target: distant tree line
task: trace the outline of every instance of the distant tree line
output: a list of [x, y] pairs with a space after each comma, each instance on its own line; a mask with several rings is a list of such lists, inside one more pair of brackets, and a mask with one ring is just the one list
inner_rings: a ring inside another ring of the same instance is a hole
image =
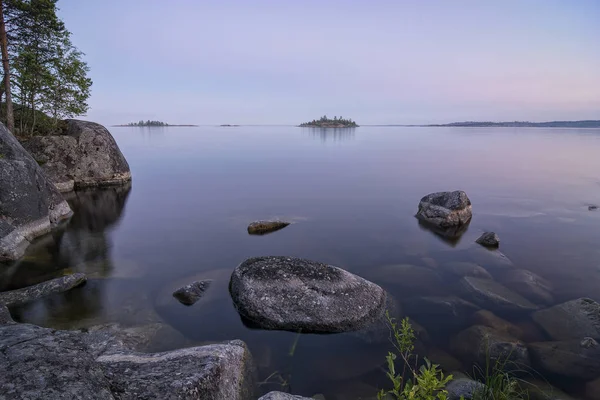
[[447, 124], [433, 125], [427, 125], [430, 126], [453, 127], [552, 127], [575, 128], [596, 128], [600, 127], [600, 120], [581, 120], [579, 121], [560, 121], [538, 122], [520, 121], [504, 122], [474, 121], [456, 122]]
[[0, 101], [2, 105], [1, 119], [13, 133], [28, 134], [54, 129], [62, 119], [85, 114], [89, 108], [87, 101], [90, 95], [92, 81], [88, 76], [89, 68], [83, 60], [83, 53], [74, 46], [70, 39], [71, 34], [66, 28], [64, 23], [57, 15], [57, 0], [0, 0], [0, 43], [2, 58], [3, 85], [0, 91]]
[[133, 122], [126, 125], [127, 126], [138, 126], [136, 127], [145, 126], [155, 127], [170, 126], [167, 123], [159, 121], [153, 121], [149, 120], [145, 121], [141, 120], [138, 122]]
[[313, 126], [320, 127], [357, 127], [358, 125], [351, 119], [345, 119], [340, 116], [339, 119], [336, 115], [333, 119], [330, 119], [325, 115], [318, 120], [314, 120], [300, 124], [301, 127], [309, 127]]

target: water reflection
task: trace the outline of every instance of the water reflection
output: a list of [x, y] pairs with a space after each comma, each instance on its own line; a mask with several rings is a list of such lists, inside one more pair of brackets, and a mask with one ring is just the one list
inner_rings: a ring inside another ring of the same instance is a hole
[[437, 237], [452, 247], [456, 247], [460, 242], [462, 235], [466, 233], [468, 230], [470, 223], [465, 224], [460, 226], [443, 229], [439, 227], [422, 220], [418, 220], [418, 224], [420, 229], [424, 231], [428, 231], [432, 233]]
[[301, 128], [304, 130], [308, 131], [311, 136], [315, 138], [321, 139], [322, 142], [332, 141], [336, 142], [340, 141], [345, 141], [354, 139], [355, 133], [355, 128]]

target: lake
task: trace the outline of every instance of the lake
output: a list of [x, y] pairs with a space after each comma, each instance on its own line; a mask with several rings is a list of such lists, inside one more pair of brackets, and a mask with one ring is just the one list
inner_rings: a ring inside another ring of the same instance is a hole
[[[449, 261], [475, 261], [486, 268], [486, 251], [473, 242], [483, 231], [495, 231], [501, 237], [500, 249], [517, 267], [527, 269], [551, 281], [553, 304], [584, 296], [600, 301], [600, 212], [587, 209], [592, 204], [600, 205], [600, 129], [368, 127], [328, 130], [282, 126], [245, 126], [241, 127], [110, 128], [132, 169], [132, 186], [79, 192], [67, 196], [76, 214], [64, 227], [36, 242], [21, 261], [3, 269], [0, 290], [14, 289], [77, 270], [89, 274], [87, 285], [13, 310], [18, 320], [55, 328], [79, 328], [110, 322], [132, 325], [161, 321], [174, 328], [154, 345], [157, 351], [232, 339], [243, 339], [252, 350], [265, 391], [289, 387], [294, 394], [324, 394], [328, 400], [375, 396], [374, 389], [387, 381], [380, 367], [390, 346], [385, 343], [367, 343], [348, 335], [320, 335], [252, 329], [242, 322], [228, 294], [230, 272], [247, 257], [266, 255], [296, 256], [339, 266], [385, 287], [401, 304], [413, 296], [458, 294], [455, 281], [446, 277], [440, 286], [418, 276], [397, 277], [384, 266], [408, 264], [440, 272]], [[433, 191], [465, 190], [473, 203], [473, 220], [460, 240], [447, 241], [419, 224], [414, 217], [420, 198]], [[447, 355], [450, 339], [469, 324], [438, 328], [425, 316], [413, 315], [413, 319], [427, 328], [429, 338], [419, 350], [448, 368], [461, 368]], [[188, 308], [171, 297], [174, 289], [198, 279], [214, 279], [207, 296]], [[289, 219], [293, 224], [273, 234], [251, 237], [245, 230], [250, 221], [273, 218]], [[578, 395], [581, 382], [547, 377], [553, 384]], [[536, 330], [522, 315], [502, 315], [524, 329]]]

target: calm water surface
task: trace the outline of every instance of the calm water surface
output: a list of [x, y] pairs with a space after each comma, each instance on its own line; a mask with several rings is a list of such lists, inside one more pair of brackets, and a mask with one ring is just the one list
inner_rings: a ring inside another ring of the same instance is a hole
[[[65, 228], [39, 240], [22, 261], [1, 270], [0, 290], [14, 289], [73, 271], [87, 272], [90, 278], [86, 286], [13, 310], [18, 319], [50, 327], [77, 328], [110, 322], [132, 325], [161, 321], [175, 329], [156, 344], [157, 351], [230, 339], [246, 340], [258, 364], [263, 391], [277, 389], [285, 379], [295, 394], [325, 393], [327, 399], [364, 398], [385, 380], [379, 367], [388, 349], [386, 344], [369, 344], [345, 335], [311, 335], [251, 329], [242, 324], [226, 289], [231, 271], [245, 258], [263, 255], [284, 255], [302, 257], [336, 265], [381, 284], [400, 301], [417, 294], [438, 295], [455, 293], [455, 282], [445, 277], [441, 287], [414, 276], [391, 280], [385, 265], [409, 264], [441, 270], [449, 260], [477, 261], [485, 266], [485, 255], [473, 241], [484, 231], [493, 230], [501, 236], [501, 250], [519, 267], [533, 271], [554, 283], [554, 303], [584, 296], [600, 301], [600, 211], [588, 211], [589, 204], [600, 204], [600, 130], [556, 129], [363, 127], [352, 130], [318, 130], [290, 127], [201, 127], [193, 128], [110, 128], [130, 164], [133, 177], [132, 187], [77, 192], [69, 197], [76, 214]], [[429, 192], [464, 189], [472, 199], [474, 216], [469, 228], [458, 242], [449, 242], [421, 227], [414, 216], [420, 198]], [[171, 295], [174, 289], [199, 278], [215, 280], [208, 294], [191, 308], [179, 304]], [[413, 319], [428, 328], [430, 338], [421, 352], [442, 354], [452, 336], [467, 326], [439, 329], [417, 315]], [[255, 219], [284, 218], [295, 222], [288, 228], [267, 236], [248, 236], [245, 226]], [[581, 384], [549, 378], [554, 383], [576, 394]], [[526, 328], [532, 326], [517, 316], [504, 316]]]

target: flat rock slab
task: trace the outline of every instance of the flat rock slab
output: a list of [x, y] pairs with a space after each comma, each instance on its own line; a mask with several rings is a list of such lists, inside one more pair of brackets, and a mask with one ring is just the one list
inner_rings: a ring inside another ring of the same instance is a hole
[[530, 343], [528, 346], [535, 368], [539, 370], [568, 377], [586, 380], [592, 380], [600, 377], [600, 346], [592, 337], [565, 341]]
[[470, 277], [465, 277], [461, 279], [460, 284], [468, 299], [482, 308], [490, 310], [494, 312], [526, 312], [538, 309], [537, 306], [525, 298], [493, 280]]
[[163, 353], [130, 353], [101, 355], [97, 360], [110, 384], [115, 399], [127, 400], [142, 399], [163, 399], [167, 400], [190, 399], [253, 399], [254, 380], [251, 367], [252, 363], [250, 353], [242, 341], [232, 341], [228, 343], [182, 349]]
[[348, 272], [340, 268], [308, 260], [289, 257], [259, 257], [246, 260], [236, 268], [232, 274], [230, 284], [230, 293], [239, 313], [263, 329], [276, 329], [309, 332], [344, 332], [364, 329], [378, 320], [384, 313], [387, 295], [383, 289], [375, 284]]
[[212, 282], [211, 280], [204, 280], [200, 281], [196, 281], [192, 283], [182, 287], [176, 290], [172, 295], [183, 304], [186, 305], [192, 305], [198, 301], [202, 297], [205, 292], [210, 286]]
[[466, 225], [472, 219], [472, 206], [470, 200], [464, 191], [454, 191], [452, 192], [438, 192], [429, 194], [421, 199], [416, 217], [433, 225], [442, 228], [448, 228]]
[[492, 279], [490, 273], [481, 266], [475, 263], [469, 262], [448, 262], [442, 266], [442, 270], [458, 277], [468, 276], [488, 279]]
[[485, 247], [496, 248], [499, 246], [500, 242], [499, 236], [496, 233], [492, 232], [484, 232], [475, 242]]
[[588, 298], [582, 298], [573, 300], [545, 309], [535, 312], [532, 316], [533, 320], [546, 331], [549, 336], [555, 340], [559, 340], [580, 339], [584, 337], [591, 337], [600, 341], [600, 304], [593, 300]]
[[247, 229], [248, 233], [254, 235], [262, 235], [277, 231], [286, 227], [291, 224], [288, 222], [276, 220], [270, 221], [264, 220], [262, 221], [257, 221], [250, 223]]
[[0, 303], [10, 307], [27, 303], [49, 295], [51, 294], [65, 292], [86, 282], [87, 279], [84, 273], [75, 273], [73, 274], [53, 279], [49, 281], [23, 288], [5, 292], [0, 292]]
[[549, 281], [530, 271], [525, 269], [512, 269], [497, 275], [498, 280], [507, 287], [533, 302], [537, 304], [545, 305], [554, 304], [554, 299], [552, 294], [553, 286]]

